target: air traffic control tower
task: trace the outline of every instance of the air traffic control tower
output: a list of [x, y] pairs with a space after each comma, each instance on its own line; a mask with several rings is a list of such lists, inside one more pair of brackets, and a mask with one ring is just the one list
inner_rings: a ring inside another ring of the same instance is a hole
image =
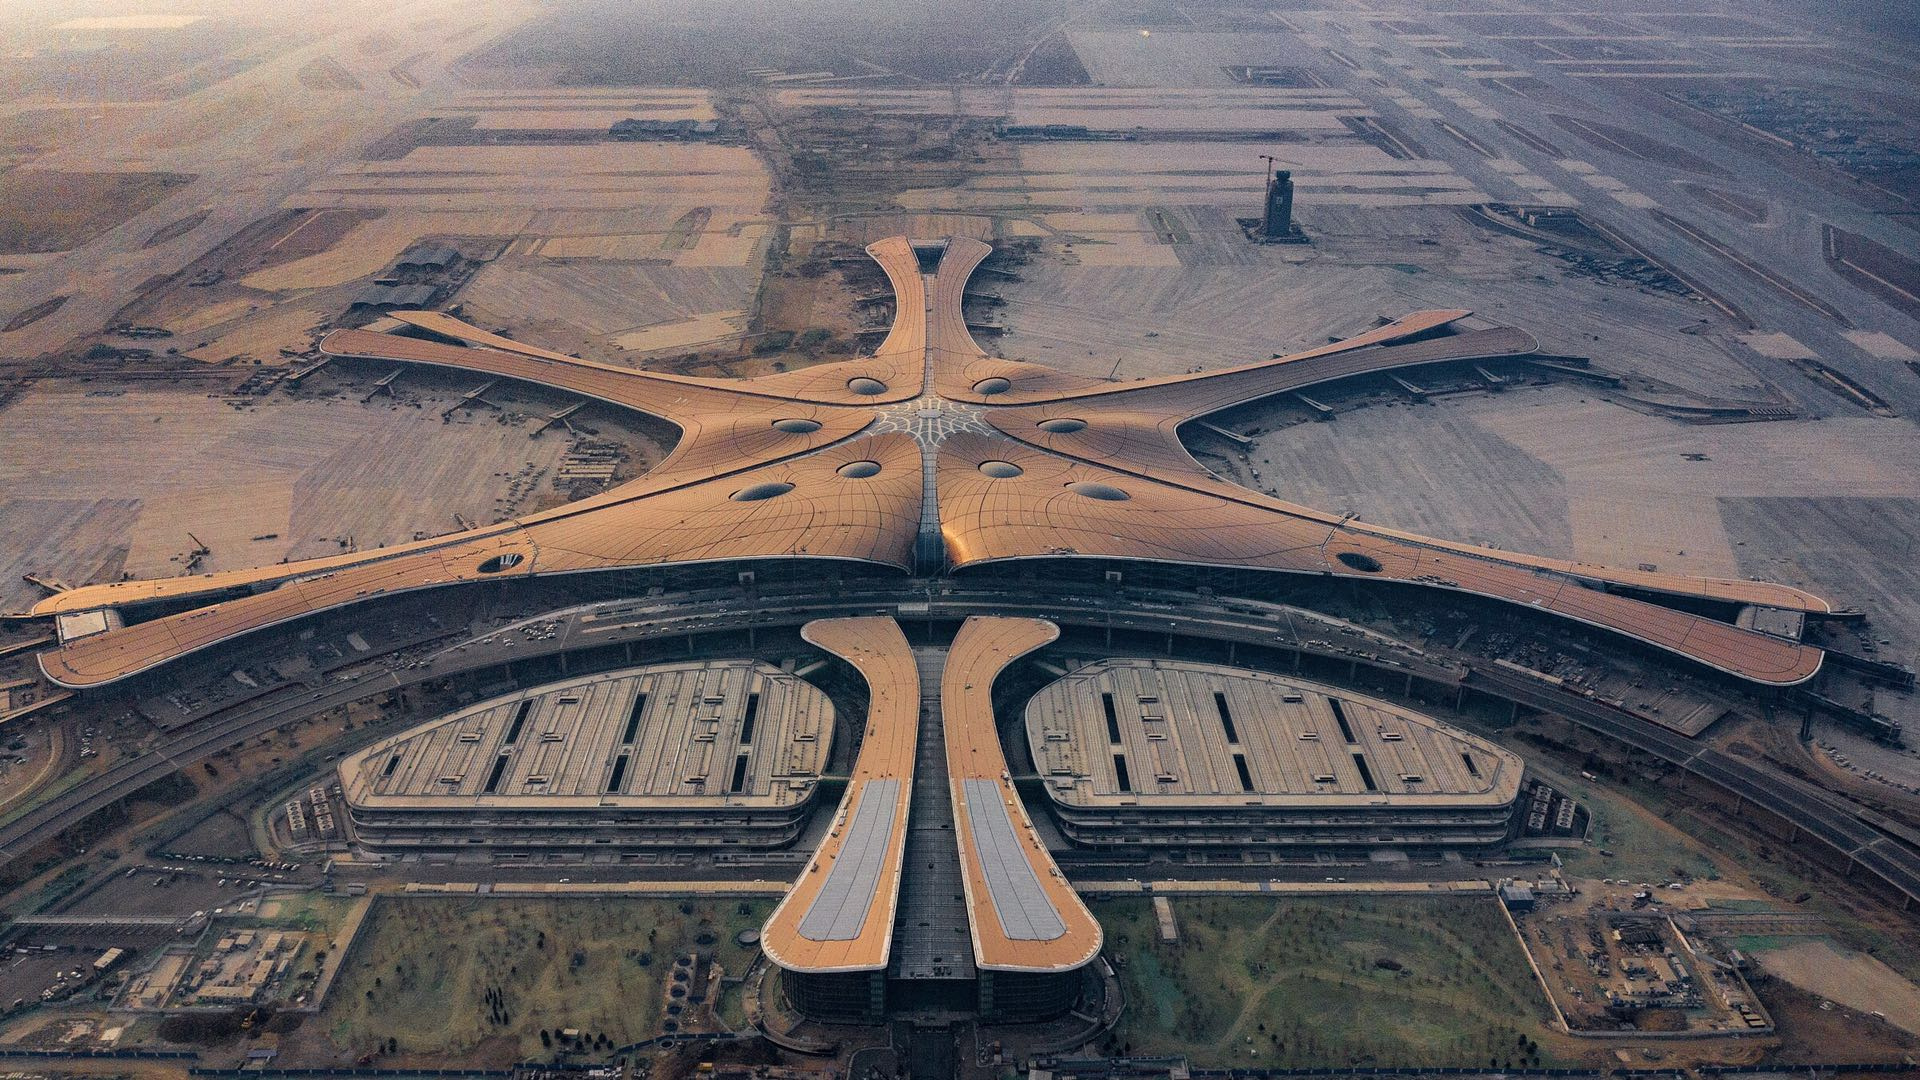
[[1262, 243], [1304, 244], [1310, 242], [1293, 218], [1293, 202], [1294, 188], [1290, 170], [1282, 169], [1272, 172], [1268, 179], [1263, 213], [1258, 226], [1256, 238]]
[[1080, 996], [1084, 972], [1103, 944], [1100, 926], [1054, 864], [1015, 792], [995, 727], [991, 696], [993, 681], [1014, 660], [1053, 641], [1059, 629], [1049, 622], [1016, 618], [970, 618], [947, 650], [910, 648], [897, 622], [880, 617], [821, 620], [803, 629], [806, 639], [846, 661], [867, 681], [870, 697], [867, 727], [845, 796], [820, 847], [764, 927], [762, 947], [781, 972], [781, 989], [795, 1011], [825, 1022], [876, 1022], [891, 1010], [977, 1011], [986, 1020], [1040, 1021], [1065, 1014]]

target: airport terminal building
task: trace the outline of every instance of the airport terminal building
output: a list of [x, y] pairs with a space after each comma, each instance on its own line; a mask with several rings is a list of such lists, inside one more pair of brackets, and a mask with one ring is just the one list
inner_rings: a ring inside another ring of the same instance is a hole
[[[337, 329], [321, 342], [327, 356], [427, 366], [528, 383], [662, 419], [681, 431], [672, 451], [644, 476], [590, 498], [395, 547], [198, 575], [102, 583], [59, 592], [33, 609], [59, 621], [60, 645], [38, 656], [47, 679], [72, 690], [106, 687], [290, 622], [445, 587], [518, 588], [671, 573], [732, 584], [664, 604], [647, 616], [662, 635], [745, 628], [738, 654], [640, 667], [595, 615], [567, 616], [578, 653], [617, 668], [488, 699], [376, 742], [339, 763], [338, 778], [354, 843], [379, 855], [776, 848], [810, 838], [806, 861], [760, 936], [786, 1002], [812, 1019], [874, 1022], [898, 1006], [972, 1010], [994, 1020], [1059, 1017], [1082, 999], [1103, 932], [1065, 876], [1014, 783], [1035, 773], [1033, 803], [1071, 844], [1097, 848], [1488, 849], [1512, 837], [1525, 773], [1520, 757], [1409, 708], [1288, 675], [1079, 648], [1029, 701], [994, 703], [994, 683], [1021, 658], [1055, 644], [1060, 622], [1173, 646], [1172, 602], [1127, 606], [1135, 569], [1392, 590], [1433, 590], [1567, 621], [1763, 688], [1797, 687], [1819, 672], [1825, 653], [1790, 630], [1833, 611], [1827, 600], [1779, 583], [1610, 568], [1428, 538], [1250, 492], [1205, 469], [1180, 442], [1180, 428], [1229, 408], [1354, 377], [1536, 356], [1527, 332], [1474, 322], [1466, 309], [1412, 312], [1334, 342], [1236, 367], [1118, 382], [986, 354], [970, 336], [963, 306], [969, 279], [993, 248], [959, 236], [931, 246], [896, 235], [868, 248], [893, 288], [893, 324], [869, 355], [746, 379], [692, 377], [596, 363], [509, 339], [436, 311], [396, 311], [407, 334]], [[839, 717], [853, 762], [831, 818], [813, 813], [831, 762], [837, 711], [821, 688], [753, 657], [760, 626], [788, 626], [867, 686], [865, 714]], [[1093, 582], [1050, 607], [1032, 605], [1031, 583], [1045, 573]], [[1315, 644], [1262, 622], [1249, 645], [1299, 655]], [[802, 567], [806, 595], [766, 587], [780, 566]], [[460, 662], [475, 665], [499, 643], [477, 636]], [[1413, 689], [1418, 663], [1382, 661]], [[1212, 603], [1213, 588], [1187, 584], [1183, 602]], [[846, 572], [879, 584], [852, 600]], [[944, 588], [989, 598], [968, 608]], [[893, 614], [915, 620], [911, 644]]]
[[1058, 868], [1014, 789], [996, 728], [990, 688], [1008, 664], [1058, 637], [1055, 624], [1029, 618], [969, 618], [948, 649], [911, 649], [895, 620], [880, 617], [826, 620], [806, 626], [807, 638], [852, 664], [867, 682], [873, 703], [859, 760], [828, 835], [765, 926], [761, 946], [780, 971], [780, 988], [795, 1012], [818, 1021], [877, 1022], [891, 1007], [972, 1010], [989, 1020], [1040, 1020], [1065, 1014], [1083, 997], [1084, 977], [1103, 945], [1102, 928]]

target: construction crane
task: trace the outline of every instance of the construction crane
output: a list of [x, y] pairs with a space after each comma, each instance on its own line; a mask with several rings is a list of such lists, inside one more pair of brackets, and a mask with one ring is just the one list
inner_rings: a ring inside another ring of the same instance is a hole
[[189, 531], [187, 535], [194, 545], [188, 553], [185, 565], [186, 571], [190, 573], [197, 569], [210, 553], [210, 547]]

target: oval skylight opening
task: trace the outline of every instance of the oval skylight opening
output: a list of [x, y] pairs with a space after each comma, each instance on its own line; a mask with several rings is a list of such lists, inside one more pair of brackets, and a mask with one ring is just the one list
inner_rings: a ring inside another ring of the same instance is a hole
[[864, 396], [875, 396], [886, 392], [887, 385], [879, 380], [868, 377], [857, 377], [850, 380], [847, 385], [849, 390], [856, 394]]
[[1016, 464], [1001, 460], [988, 460], [980, 463], [977, 469], [988, 477], [1002, 479], [1018, 477], [1023, 474], [1024, 470]]
[[1363, 553], [1350, 551], [1343, 551], [1336, 554], [1337, 560], [1352, 569], [1368, 573], [1378, 573], [1384, 568], [1377, 559]]
[[1005, 392], [1013, 387], [1011, 381], [1002, 377], [989, 377], [973, 384], [972, 389], [975, 393], [985, 396], [997, 395]]
[[1037, 426], [1043, 431], [1056, 434], [1073, 433], [1084, 429], [1087, 425], [1084, 420], [1066, 417], [1057, 417], [1039, 422]]
[[1066, 489], [1087, 498], [1104, 501], [1125, 501], [1131, 497], [1128, 493], [1114, 486], [1097, 482], [1083, 481], [1066, 484]]
[[489, 558], [478, 566], [478, 572], [488, 574], [498, 573], [516, 566], [524, 562], [523, 554], [509, 552]]
[[878, 462], [870, 460], [857, 460], [843, 465], [836, 470], [840, 476], [849, 478], [860, 479], [873, 477], [881, 471], [881, 467]]
[[822, 425], [817, 421], [804, 418], [783, 418], [773, 422], [772, 426], [781, 432], [797, 434], [811, 433], [819, 430]]
[[733, 493], [730, 497], [733, 501], [747, 502], [771, 499], [794, 490], [794, 485], [786, 482], [765, 482], [741, 489]]

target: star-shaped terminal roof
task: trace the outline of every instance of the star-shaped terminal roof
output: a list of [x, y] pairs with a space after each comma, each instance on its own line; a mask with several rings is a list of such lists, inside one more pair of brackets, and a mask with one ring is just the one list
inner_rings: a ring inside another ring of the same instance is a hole
[[739, 381], [669, 375], [580, 360], [491, 334], [439, 313], [395, 313], [440, 340], [349, 330], [331, 332], [320, 345], [330, 355], [426, 364], [536, 383], [664, 418], [682, 430], [676, 447], [651, 473], [590, 499], [466, 531], [385, 549], [235, 571], [87, 586], [45, 599], [32, 613], [46, 615], [208, 597], [206, 606], [75, 639], [41, 657], [50, 679], [73, 688], [104, 685], [261, 628], [379, 595], [482, 579], [765, 558], [840, 559], [921, 571], [1017, 559], [1096, 557], [1407, 581], [1509, 601], [1629, 636], [1748, 680], [1785, 686], [1812, 677], [1821, 651], [1622, 593], [1827, 612], [1826, 601], [1787, 585], [1613, 569], [1429, 539], [1278, 500], [1224, 481], [1194, 461], [1176, 435], [1180, 425], [1231, 406], [1345, 377], [1439, 362], [1529, 355], [1536, 342], [1518, 328], [1459, 330], [1468, 310], [1421, 311], [1341, 342], [1247, 366], [1119, 384], [984, 354], [967, 331], [961, 307], [967, 280], [992, 248], [972, 239], [945, 240], [936, 272], [924, 274], [913, 244], [902, 235], [868, 247], [891, 281], [897, 302], [891, 330], [872, 356]]

